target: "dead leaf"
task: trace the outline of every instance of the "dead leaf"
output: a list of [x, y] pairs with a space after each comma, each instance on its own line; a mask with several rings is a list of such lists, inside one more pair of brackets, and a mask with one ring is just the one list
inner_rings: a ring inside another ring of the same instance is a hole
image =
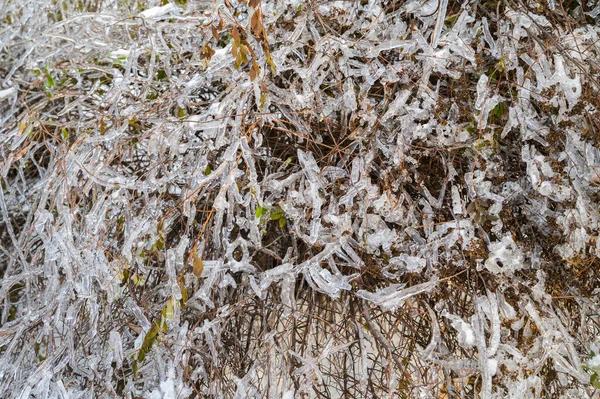
[[192, 254], [193, 264], [193, 271], [194, 275], [198, 278], [200, 278], [203, 272], [204, 268], [203, 261], [199, 258], [195, 252]]

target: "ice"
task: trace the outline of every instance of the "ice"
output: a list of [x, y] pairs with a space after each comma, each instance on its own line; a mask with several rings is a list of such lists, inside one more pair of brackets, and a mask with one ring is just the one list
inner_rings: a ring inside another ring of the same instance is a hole
[[344, 84], [344, 93], [343, 97], [344, 105], [347, 111], [352, 112], [357, 109], [357, 103], [355, 94], [354, 83], [350, 77]]
[[0, 59], [3, 73], [0, 99], [0, 397], [85, 398], [97, 391], [111, 397], [202, 397], [391, 396], [402, 394], [418, 397], [464, 396], [464, 385], [476, 380], [476, 397], [542, 397], [549, 379], [555, 397], [591, 397], [590, 369], [600, 369], [598, 346], [588, 319], [597, 313], [592, 266], [600, 251], [598, 108], [595, 102], [600, 29], [591, 22], [600, 13], [593, 3], [575, 9], [569, 28], [560, 27], [560, 8], [555, 0], [542, 7], [482, 9], [480, 3], [451, 7], [446, 0], [414, 0], [394, 5], [378, 0], [312, 5], [304, 1], [248, 3], [240, 2], [63, 2], [8, 1], [0, 10]]
[[600, 4], [598, 4], [594, 9], [586, 13], [587, 14], [591, 17], [595, 19], [596, 18], [597, 18], [600, 13]]
[[385, 251], [389, 251], [391, 247], [393, 241], [395, 237], [390, 236], [391, 230], [380, 230], [367, 236], [366, 241], [367, 245], [372, 248], [376, 249], [380, 247]]
[[431, 46], [435, 49], [438, 45], [441, 33], [444, 26], [444, 22], [446, 18], [447, 7], [448, 5], [448, 0], [440, 0], [437, 7], [437, 14], [435, 26], [432, 34], [431, 41]]
[[109, 339], [109, 345], [110, 349], [115, 353], [113, 357], [116, 363], [117, 368], [121, 368], [124, 358], [122, 340], [121, 336], [118, 332], [114, 330], [110, 332]]
[[388, 108], [387, 112], [383, 115], [382, 120], [384, 122], [398, 115], [407, 102], [412, 92], [408, 90], [402, 90], [397, 96]]
[[581, 95], [582, 91], [579, 75], [578, 77], [577, 73], [573, 79], [566, 73], [563, 56], [555, 55], [554, 59], [555, 67], [555, 72], [550, 79], [550, 84], [558, 83], [563, 92], [568, 104], [568, 110], [571, 110], [578, 100]]
[[426, 265], [426, 260], [422, 258], [414, 256], [410, 256], [406, 254], [401, 255], [390, 259], [389, 264], [394, 266], [403, 265], [406, 270], [406, 272], [410, 273], [414, 273], [422, 271]]
[[125, 49], [119, 49], [109, 53], [109, 57], [114, 60], [116, 61], [122, 59], [126, 59], [129, 57], [130, 53], [130, 51]]
[[0, 101], [4, 100], [5, 99], [13, 97], [17, 92], [17, 91], [14, 86], [6, 89], [0, 90]]
[[435, 351], [441, 342], [440, 326], [438, 322], [437, 317], [433, 309], [427, 305], [426, 306], [429, 317], [431, 318], [432, 324], [431, 338], [429, 343], [425, 349], [422, 352], [421, 356], [425, 359], [432, 359]]
[[316, 289], [333, 297], [338, 297], [343, 290], [349, 290], [351, 287], [349, 283], [353, 276], [344, 276], [338, 270], [332, 274], [329, 270], [321, 268], [320, 262], [325, 261], [339, 248], [337, 243], [329, 243], [322, 252], [321, 252], [313, 258], [301, 264], [300, 266], [306, 278], [308, 283]]
[[495, 57], [498, 57], [498, 51], [496, 42], [490, 33], [488, 20], [485, 16], [482, 19], [482, 24], [484, 35], [485, 40], [488, 45], [490, 49], [491, 54]]
[[483, 103], [487, 100], [489, 91], [488, 84], [489, 79], [486, 74], [482, 74], [479, 79], [476, 87], [477, 93], [477, 98], [475, 104], [475, 108], [481, 111], [483, 107]]
[[459, 344], [465, 348], [469, 348], [475, 345], [475, 338], [473, 330], [471, 326], [467, 323], [462, 320], [455, 320], [452, 324], [453, 328], [457, 329], [458, 335], [458, 340]]
[[407, 50], [415, 44], [411, 42], [406, 40], [392, 40], [388, 41], [384, 41], [377, 45], [376, 47], [372, 48], [368, 55], [371, 58], [375, 58], [382, 51], [387, 51], [399, 48], [404, 48]]
[[489, 270], [494, 273], [512, 274], [517, 271], [525, 267], [524, 262], [524, 256], [522, 252], [518, 247], [511, 236], [506, 235], [500, 241], [492, 242], [488, 247], [490, 253], [488, 258], [485, 262], [485, 267]]
[[377, 291], [373, 293], [365, 290], [360, 290], [357, 292], [357, 296], [369, 301], [378, 306], [384, 311], [395, 310], [403, 305], [405, 300], [411, 297], [430, 290], [438, 283], [435, 280], [424, 283], [415, 285], [408, 288], [404, 288], [404, 285], [395, 284]]
[[179, 397], [178, 394], [182, 393], [176, 391], [175, 384], [172, 378], [168, 379], [160, 382], [159, 388], [154, 390], [150, 393], [149, 398], [154, 399], [175, 399]]
[[311, 225], [309, 237], [309, 242], [316, 243], [321, 225], [320, 217], [323, 201], [320, 194], [320, 190], [322, 190], [319, 174], [320, 171], [312, 154], [303, 152], [302, 150], [298, 150], [298, 158], [302, 167], [309, 184], [305, 192], [310, 204], [312, 205], [312, 216], [313, 220]]
[[154, 19], [159, 18], [165, 15], [171, 13], [174, 9], [175, 11], [175, 7], [171, 2], [163, 6], [159, 6], [150, 8], [140, 13], [139, 16], [146, 19]]
[[406, 4], [405, 8], [407, 12], [411, 12], [418, 16], [427, 16], [425, 15], [431, 16], [437, 11], [438, 3], [434, 0], [425, 1], [425, 2], [418, 0], [414, 0]]
[[600, 355], [595, 355], [588, 360], [586, 364], [587, 366], [588, 367], [592, 369], [600, 369]]
[[249, 370], [243, 378], [236, 378], [236, 383], [237, 387], [234, 395], [234, 399], [253, 398], [258, 398], [258, 393], [255, 387], [252, 387], [248, 382], [253, 379], [255, 375], [256, 369], [256, 365]]
[[460, 194], [458, 190], [458, 187], [453, 185], [451, 189], [452, 203], [452, 209], [455, 215], [462, 215], [466, 214], [466, 211], [465, 206], [461, 199]]

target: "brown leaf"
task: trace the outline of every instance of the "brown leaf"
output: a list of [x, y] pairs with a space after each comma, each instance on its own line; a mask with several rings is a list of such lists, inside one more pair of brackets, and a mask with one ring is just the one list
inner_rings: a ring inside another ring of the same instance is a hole
[[215, 53], [215, 51], [207, 44], [202, 48], [201, 53], [201, 58], [206, 60], [209, 61]]
[[264, 28], [262, 24], [262, 20], [261, 9], [256, 9], [252, 15], [250, 22], [250, 25], [251, 29], [255, 36], [260, 37], [262, 36], [262, 32]]
[[203, 272], [204, 268], [204, 266], [202, 260], [196, 255], [195, 251], [192, 255], [193, 263], [193, 271], [194, 275], [198, 278], [200, 278]]
[[248, 42], [248, 41], [244, 39], [242, 40], [241, 41], [241, 45], [247, 50], [247, 54], [249, 54], [254, 58], [256, 58], [256, 56], [251, 46]]
[[240, 40], [240, 36], [239, 31], [237, 27], [234, 27], [232, 30], [232, 36], [234, 40], [234, 42], [239, 44]]
[[178, 281], [182, 296], [181, 300], [181, 307], [185, 307], [189, 298], [189, 294], [187, 289], [185, 285], [185, 279], [183, 274], [182, 274], [179, 279]]
[[256, 77], [259, 73], [260, 72], [260, 68], [256, 62], [256, 61], [253, 60], [252, 65], [250, 71], [250, 75], [251, 81], [254, 81]]

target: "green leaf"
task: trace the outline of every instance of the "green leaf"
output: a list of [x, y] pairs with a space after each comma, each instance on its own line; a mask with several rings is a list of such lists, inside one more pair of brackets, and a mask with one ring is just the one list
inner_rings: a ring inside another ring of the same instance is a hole
[[267, 95], [266, 93], [262, 93], [259, 100], [259, 104], [260, 108], [263, 108], [265, 103], [267, 99]]
[[590, 382], [593, 387], [597, 389], [600, 389], [600, 380], [599, 382], [597, 373], [594, 373], [590, 378]]
[[280, 228], [284, 228], [286, 224], [286, 219], [283, 217], [279, 219], [279, 226]]
[[174, 314], [174, 302], [172, 298], [167, 302], [165, 309], [165, 315], [166, 319], [172, 319]]
[[492, 115], [497, 118], [499, 118], [507, 112], [507, 107], [505, 103], [503, 102], [501, 102], [497, 104], [492, 111]]
[[161, 238], [160, 236], [154, 245], [153, 248], [153, 252], [155, 252], [164, 248], [164, 239], [161, 235]]
[[159, 329], [162, 329], [164, 333], [165, 332], [167, 331], [167, 326], [168, 328], [166, 321], [167, 320], [165, 312], [165, 308], [163, 308], [163, 310], [161, 313], [161, 315], [159, 323], [158, 322]]
[[267, 213], [267, 209], [259, 205], [257, 208], [255, 213], [256, 217], [256, 218], [260, 218], [261, 216], [266, 214]]
[[154, 100], [154, 99], [158, 98], [158, 92], [151, 90], [147, 96], [146, 95], [146, 99], [150, 100]]
[[46, 86], [50, 89], [52, 88], [57, 84], [55, 83], [54, 82], [54, 77], [53, 79], [52, 75], [48, 74], [48, 76], [46, 76], [46, 81], [48, 82], [48, 86]]
[[153, 323], [151, 329], [147, 332], [145, 336], [137, 358], [138, 361], [143, 361], [146, 355], [150, 350], [157, 338], [159, 330], [159, 327], [157, 323]]
[[53, 78], [49, 72], [47, 67], [44, 67], [44, 71], [46, 75], [46, 81], [45, 85], [47, 89], [50, 89], [54, 87], [55, 86], [55, 82]]
[[265, 49], [265, 55], [267, 62], [270, 67], [272, 71], [273, 75], [277, 75], [277, 70], [272, 58], [268, 49], [268, 45], [265, 45], [264, 51]]
[[271, 214], [271, 220], [279, 220], [285, 217], [282, 211], [278, 211]]
[[119, 277], [121, 281], [121, 285], [128, 283], [130, 276], [130, 270], [128, 269], [124, 269], [119, 271]]
[[144, 276], [139, 276], [138, 274], [134, 274], [132, 279], [135, 286], [143, 286], [145, 281], [145, 280]]
[[212, 172], [212, 170], [210, 166], [211, 165], [207, 165], [206, 170], [205, 168], [204, 174], [207, 176], [211, 174]]
[[165, 70], [163, 69], [159, 69], [156, 74], [156, 80], [161, 81], [166, 81], [168, 77]]

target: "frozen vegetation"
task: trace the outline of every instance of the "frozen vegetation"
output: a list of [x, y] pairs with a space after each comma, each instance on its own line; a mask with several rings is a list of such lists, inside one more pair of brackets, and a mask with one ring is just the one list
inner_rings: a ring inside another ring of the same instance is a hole
[[0, 398], [389, 398], [599, 398], [600, 388], [600, 2], [595, 0], [395, 1], [216, 0], [213, 4], [190, 0], [0, 0]]

